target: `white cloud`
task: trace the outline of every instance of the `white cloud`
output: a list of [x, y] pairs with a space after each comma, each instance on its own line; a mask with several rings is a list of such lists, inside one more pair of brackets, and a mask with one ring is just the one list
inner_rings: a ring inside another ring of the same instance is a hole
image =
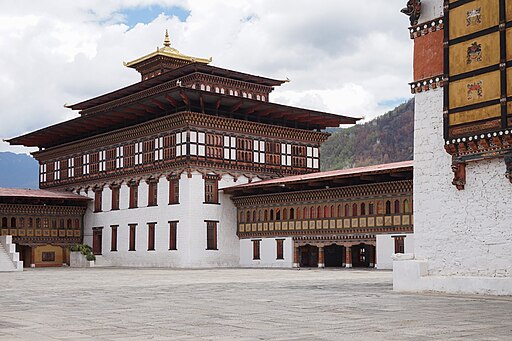
[[[407, 30], [408, 19], [399, 12], [405, 0], [369, 0], [365, 1], [327, 0], [320, 2], [293, 0], [268, 1], [264, 0], [173, 0], [72, 1], [42, 0], [23, 7], [19, 2], [0, 2], [0, 69], [0, 138], [9, 138], [74, 117], [78, 114], [62, 107], [64, 103], [74, 103], [139, 81], [139, 74], [122, 66], [122, 61], [128, 61], [149, 53], [162, 44], [164, 29], [169, 29], [173, 46], [186, 54], [202, 57], [213, 57], [213, 65], [279, 79], [287, 77], [293, 80], [272, 92], [272, 101], [345, 115], [372, 118], [392, 108], [387, 103], [410, 97], [408, 86], [411, 76], [412, 49]], [[161, 14], [151, 22], [138, 24], [131, 29], [122, 22], [121, 9], [149, 6], [180, 6], [190, 11], [190, 16], [183, 23], [176, 17]], [[1, 142], [0, 150], [20, 151]]]

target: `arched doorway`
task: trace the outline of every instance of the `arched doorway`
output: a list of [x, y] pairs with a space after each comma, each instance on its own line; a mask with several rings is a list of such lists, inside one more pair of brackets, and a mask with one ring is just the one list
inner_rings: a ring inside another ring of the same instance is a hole
[[324, 247], [324, 255], [325, 267], [342, 267], [342, 266], [344, 262], [344, 250], [343, 246], [333, 244]]
[[318, 265], [318, 248], [317, 246], [309, 245], [310, 244], [302, 246], [299, 248], [300, 256], [300, 267], [317, 267]]
[[374, 251], [373, 253], [374, 246], [362, 243], [357, 245], [352, 246], [352, 267], [370, 267], [370, 264], [374, 264], [373, 257]]

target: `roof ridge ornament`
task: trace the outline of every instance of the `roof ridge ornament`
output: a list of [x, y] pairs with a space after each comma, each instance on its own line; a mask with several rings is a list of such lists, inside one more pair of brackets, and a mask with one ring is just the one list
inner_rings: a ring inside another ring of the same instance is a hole
[[410, 25], [413, 26], [417, 25], [421, 12], [421, 0], [408, 0], [405, 8], [401, 9], [401, 12], [408, 16], [410, 21]]
[[166, 47], [170, 47], [171, 44], [167, 28], [165, 31], [164, 44], [162, 44]]

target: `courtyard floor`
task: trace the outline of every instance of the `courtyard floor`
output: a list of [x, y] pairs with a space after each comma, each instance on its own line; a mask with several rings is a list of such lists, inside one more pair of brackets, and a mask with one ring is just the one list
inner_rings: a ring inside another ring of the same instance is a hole
[[512, 340], [512, 297], [501, 297], [431, 294], [400, 294], [392, 292], [392, 273], [388, 271], [364, 270], [331, 270], [219, 269], [195, 270], [100, 268], [86, 269], [54, 268], [50, 269], [29, 269], [19, 273], [0, 273], [0, 340], [272, 340], [508, 340]]

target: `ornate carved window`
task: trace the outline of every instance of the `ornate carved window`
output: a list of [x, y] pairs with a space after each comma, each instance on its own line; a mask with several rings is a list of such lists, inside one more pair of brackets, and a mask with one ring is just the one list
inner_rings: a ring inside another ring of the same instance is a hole
[[404, 243], [405, 236], [393, 236], [394, 240], [394, 246], [395, 244], [394, 251], [396, 253], [403, 253], [405, 252], [405, 248]]
[[89, 154], [85, 154], [84, 156], [83, 154], [82, 167], [82, 174], [84, 175], [88, 175], [90, 172], [90, 156]]
[[158, 205], [157, 200], [158, 202], [158, 179], [150, 179], [147, 181], [148, 187], [148, 206], [156, 206]]
[[319, 148], [317, 147], [312, 147], [308, 146], [307, 149], [307, 168], [318, 169], [319, 169]]
[[372, 202], [370, 202], [368, 206], [368, 214], [371, 215], [375, 214], [374, 211], [374, 203]]
[[169, 184], [169, 204], [179, 204], [179, 176], [175, 176], [177, 177], [170, 177], [168, 178]]
[[205, 139], [205, 133], [203, 132], [191, 131], [189, 133], [190, 140], [189, 145], [189, 149], [190, 155], [201, 156], [205, 156], [206, 152]]
[[101, 212], [102, 210], [102, 195], [103, 189], [101, 188], [98, 188], [94, 189], [95, 198], [94, 201], [94, 212]]
[[59, 161], [55, 161], [54, 164], [54, 180], [60, 180], [60, 170], [61, 162]]
[[163, 150], [164, 150], [163, 142], [163, 138], [162, 136], [154, 139], [154, 159], [155, 161], [159, 161], [163, 160], [164, 154]]
[[410, 200], [406, 199], [403, 202], [403, 213], [410, 213], [410, 210], [409, 201]]
[[68, 178], [73, 178], [75, 175], [75, 169], [74, 158], [72, 157], [68, 159]]
[[229, 160], [236, 160], [236, 138], [232, 136], [224, 136], [224, 159]]
[[99, 152], [99, 172], [103, 172], [106, 171], [106, 152], [107, 151], [103, 150]]
[[253, 159], [254, 163], [260, 163], [264, 164], [265, 162], [265, 142], [260, 140], [254, 140], [253, 143]]
[[111, 188], [111, 210], [119, 210], [120, 192], [120, 186], [118, 185], [112, 185]]
[[41, 164], [40, 167], [40, 183], [45, 183], [47, 180], [47, 165], [45, 164]]
[[394, 201], [394, 214], [398, 214], [402, 213], [400, 211], [400, 199], [399, 201], [398, 199]]
[[138, 182], [130, 182], [128, 186], [129, 186], [129, 208], [137, 208], [138, 206]]
[[218, 176], [214, 175], [207, 175], [204, 177], [205, 193], [205, 203], [218, 203]]
[[134, 145], [134, 165], [141, 165], [143, 162], [143, 142], [136, 142]]
[[123, 168], [124, 166], [124, 147], [122, 146], [118, 146], [117, 148], [116, 146], [115, 164], [115, 168], [118, 169]]
[[188, 155], [187, 154], [187, 144], [188, 136], [186, 131], [182, 131], [184, 132], [179, 132], [175, 134], [176, 144], [176, 157], [180, 157]]
[[290, 144], [281, 144], [281, 165], [286, 166], [292, 166], [292, 145]]

